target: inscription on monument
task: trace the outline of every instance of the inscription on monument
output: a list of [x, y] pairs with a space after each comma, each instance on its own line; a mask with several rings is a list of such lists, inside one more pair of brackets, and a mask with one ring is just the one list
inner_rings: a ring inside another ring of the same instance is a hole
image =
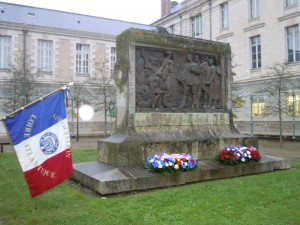
[[165, 113], [157, 115], [156, 113], [135, 113], [134, 122], [135, 127], [143, 126], [141, 127], [148, 126], [187, 126], [194, 125], [192, 126], [213, 125], [229, 125], [230, 121], [229, 120], [229, 115], [224, 113], [175, 113], [177, 114], [169, 113]]
[[186, 111], [190, 110], [195, 111], [210, 109], [208, 110], [222, 109], [222, 90], [221, 86], [223, 77], [220, 57], [216, 55], [206, 55], [198, 53], [192, 53], [159, 49], [146, 47], [136, 47], [136, 105], [137, 109], [158, 109], [168, 111], [169, 108], [173, 111]]

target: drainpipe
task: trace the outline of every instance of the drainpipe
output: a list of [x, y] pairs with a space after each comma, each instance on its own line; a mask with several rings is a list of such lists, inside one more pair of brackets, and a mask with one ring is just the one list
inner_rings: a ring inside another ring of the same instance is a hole
[[181, 14], [179, 15], [180, 21], [180, 35], [182, 35], [182, 15]]
[[23, 42], [23, 69], [25, 69], [26, 63], [26, 59], [27, 45], [26, 46], [27, 38], [27, 31], [25, 30], [23, 30], [23, 37], [24, 35]]
[[208, 1], [209, 7], [209, 25], [210, 27], [209, 26], [210, 34], [210, 40], [212, 40], [212, 0], [210, 0]]
[[253, 135], [253, 113], [252, 110], [253, 112], [252, 105], [253, 101], [253, 97], [251, 94], [250, 99], [250, 132], [252, 137]]
[[[24, 35], [23, 42], [23, 73], [25, 74], [23, 74], [25, 77], [26, 60], [27, 44], [26, 46], [27, 38], [27, 31], [25, 30], [23, 30], [23, 37]], [[27, 94], [25, 97], [25, 105], [28, 104], [27, 99]]]
[[71, 107], [71, 138], [73, 138], [74, 134], [74, 100], [72, 96]]
[[292, 137], [294, 141], [295, 139], [295, 125], [296, 127], [295, 118], [295, 104], [296, 98], [295, 100], [296, 95], [295, 97], [295, 93], [293, 90], [292, 94], [293, 100], [293, 120], [292, 125], [293, 133], [293, 137]]

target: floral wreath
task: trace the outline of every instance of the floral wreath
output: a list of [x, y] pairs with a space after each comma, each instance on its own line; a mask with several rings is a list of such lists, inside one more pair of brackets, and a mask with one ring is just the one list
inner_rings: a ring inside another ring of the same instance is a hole
[[195, 170], [197, 162], [195, 158], [194, 158], [189, 154], [186, 153], [174, 154], [161, 153], [161, 154], [152, 155], [147, 158], [146, 165], [147, 170], [151, 171], [152, 172], [157, 172], [161, 173], [166, 172], [173, 173], [181, 171], [188, 171]]
[[243, 164], [254, 163], [259, 161], [261, 157], [259, 151], [254, 147], [246, 147], [239, 145], [235, 146], [231, 145], [229, 146], [225, 146], [223, 150], [219, 151], [219, 153], [216, 157], [217, 160], [224, 164], [229, 165], [234, 165]]

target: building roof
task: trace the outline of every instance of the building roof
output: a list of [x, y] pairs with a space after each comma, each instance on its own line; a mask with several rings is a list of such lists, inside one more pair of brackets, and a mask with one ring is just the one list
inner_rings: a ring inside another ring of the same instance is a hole
[[172, 8], [171, 9], [171, 13], [173, 13], [180, 10], [182, 7], [181, 3], [177, 3], [176, 1], [177, 4]]
[[0, 2], [0, 22], [10, 22], [15, 23], [32, 25], [55, 28], [73, 30], [103, 34], [114, 35], [118, 35], [125, 30], [132, 27], [140, 29], [151, 30], [156, 30], [157, 27], [148, 25], [105, 18], [73, 13], [54, 10], [34, 7], [22, 5]]
[[[272, 80], [261, 80], [252, 82], [242, 83], [235, 83], [234, 86], [233, 92], [235, 96], [245, 97], [256, 96], [261, 96], [265, 95], [266, 92], [270, 86], [274, 86], [274, 79], [270, 79]], [[281, 81], [284, 83], [281, 85], [285, 85], [285, 90], [282, 92], [286, 91], [286, 88], [289, 88], [289, 91], [299, 91], [300, 82], [300, 78], [292, 78], [291, 80], [287, 78], [283, 78], [286, 80]]]

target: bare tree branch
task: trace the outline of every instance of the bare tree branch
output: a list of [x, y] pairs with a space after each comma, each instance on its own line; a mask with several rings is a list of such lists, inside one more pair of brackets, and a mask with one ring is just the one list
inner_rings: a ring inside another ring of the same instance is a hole
[[30, 61], [31, 57], [26, 53], [20, 51], [16, 54], [15, 62], [11, 67], [8, 74], [9, 78], [7, 84], [4, 88], [4, 92], [7, 98], [4, 101], [3, 108], [5, 112], [11, 112], [31, 102], [35, 95], [35, 91], [37, 88], [39, 74], [34, 71], [34, 67], [30, 65], [32, 65], [32, 61]]
[[103, 111], [104, 113], [104, 124], [105, 136], [107, 136], [107, 118], [108, 112], [111, 106], [115, 101], [116, 98], [115, 95], [116, 90], [115, 89], [114, 81], [108, 66], [107, 67], [108, 62], [105, 60], [101, 60], [96, 62], [95, 63], [95, 71], [93, 75], [87, 82], [88, 83], [90, 87], [88, 91], [88, 95], [90, 96], [91, 102], [93, 105], [97, 107], [96, 110], [99, 111]]
[[265, 107], [265, 116], [274, 115], [278, 116], [279, 125], [280, 143], [281, 148], [283, 144], [282, 129], [283, 131], [282, 119], [284, 113], [288, 114], [287, 100], [289, 95], [291, 95], [291, 91], [295, 88], [291, 80], [288, 78], [292, 77], [288, 68], [288, 63], [284, 62], [280, 63], [276, 62], [273, 66], [267, 67], [268, 71], [266, 76], [270, 78], [270, 82], [268, 86], [263, 90], [267, 95]]

